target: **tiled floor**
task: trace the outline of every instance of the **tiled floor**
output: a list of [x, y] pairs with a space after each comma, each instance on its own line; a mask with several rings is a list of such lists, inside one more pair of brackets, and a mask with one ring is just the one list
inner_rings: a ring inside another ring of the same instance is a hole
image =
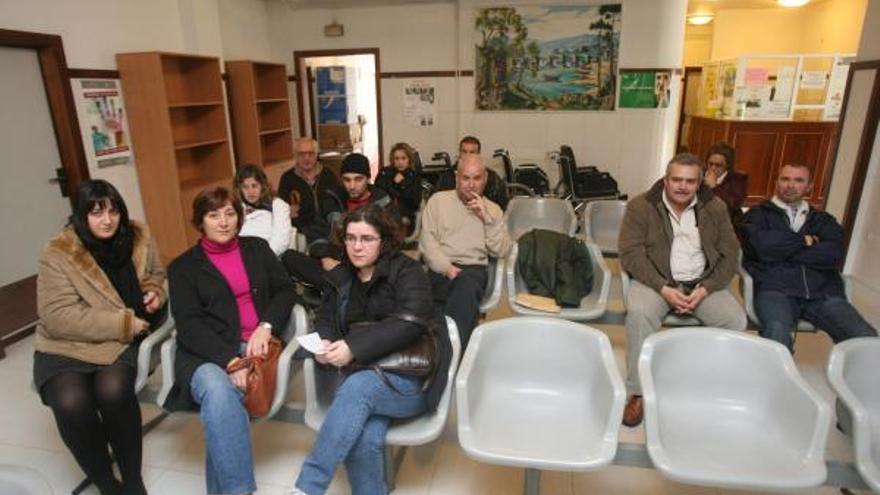
[[[0, 361], [0, 397], [4, 398], [0, 413], [0, 464], [27, 466], [39, 471], [57, 494], [67, 494], [81, 480], [82, 474], [60, 440], [50, 413], [30, 388], [32, 357], [32, 337], [7, 348], [8, 357]], [[480, 463], [467, 457], [457, 443], [454, 409], [440, 442], [408, 450], [397, 480], [396, 495], [427, 494], [516, 494], [522, 492], [523, 470]], [[192, 414], [173, 414], [144, 440], [144, 474], [149, 493], [156, 495], [183, 495], [204, 493], [204, 454], [201, 429], [197, 416]], [[593, 494], [597, 495], [630, 494], [720, 495], [746, 492], [682, 485], [666, 480], [655, 470], [614, 466], [592, 473], [543, 472], [541, 479], [541, 493], [553, 495]], [[252, 425], [259, 494], [281, 495], [291, 485], [315, 435], [303, 425], [271, 421]], [[824, 369], [831, 342], [823, 335], [803, 334], [798, 337], [796, 360], [799, 368], [810, 384], [827, 400], [834, 400], [825, 378]], [[827, 448], [828, 459], [851, 461], [851, 449], [847, 438], [832, 429]], [[624, 333], [621, 325], [595, 325], [611, 337], [619, 367], [623, 370]], [[624, 442], [644, 442], [643, 428], [622, 428], [619, 439]], [[329, 493], [340, 494], [351, 492], [344, 472], [339, 472]], [[797, 493], [811, 495], [839, 494], [838, 489], [823, 487]], [[301, 380], [295, 380], [290, 396], [292, 401], [301, 401], [303, 396]], [[620, 310], [619, 284], [612, 286], [612, 310]], [[147, 420], [160, 412], [155, 405], [143, 404], [144, 415]], [[510, 314], [503, 302], [489, 317], [498, 318]], [[149, 386], [157, 388], [160, 379], [157, 375]], [[92, 487], [86, 494], [97, 493]]]

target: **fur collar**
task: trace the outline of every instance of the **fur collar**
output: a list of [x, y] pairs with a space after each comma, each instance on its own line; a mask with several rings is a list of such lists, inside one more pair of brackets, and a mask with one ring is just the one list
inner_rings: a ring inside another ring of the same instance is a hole
[[[98, 291], [106, 298], [121, 306], [125, 306], [109, 279], [83, 244], [75, 232], [72, 226], [68, 226], [49, 242], [47, 249], [62, 257]], [[134, 243], [132, 257], [136, 273], [140, 280], [143, 276], [147, 266], [149, 250], [149, 234], [145, 226], [133, 220], [131, 224]]]

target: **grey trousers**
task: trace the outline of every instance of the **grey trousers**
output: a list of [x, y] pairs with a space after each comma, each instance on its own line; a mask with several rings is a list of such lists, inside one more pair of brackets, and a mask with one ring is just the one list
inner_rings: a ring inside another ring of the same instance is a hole
[[[632, 280], [627, 297], [627, 312], [625, 322], [627, 341], [627, 373], [626, 386], [629, 395], [641, 395], [641, 386], [638, 375], [638, 359], [644, 340], [661, 328], [662, 320], [671, 309], [665, 299], [657, 292], [636, 280]], [[711, 293], [699, 305], [692, 314], [705, 326], [738, 331], [745, 331], [747, 324], [747, 318], [743, 308], [729, 291], [725, 289]]]

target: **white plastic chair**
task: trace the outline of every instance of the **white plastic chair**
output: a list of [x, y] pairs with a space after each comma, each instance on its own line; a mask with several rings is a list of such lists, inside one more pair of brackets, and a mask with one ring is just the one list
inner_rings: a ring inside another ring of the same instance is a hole
[[[386, 434], [386, 446], [398, 446], [403, 447], [423, 445], [434, 441], [441, 435], [447, 420], [461, 349], [459, 334], [454, 320], [447, 316], [446, 320], [452, 351], [451, 361], [447, 375], [447, 383], [437, 407], [433, 412], [412, 418], [393, 421]], [[333, 400], [335, 391], [339, 383], [340, 376], [336, 371], [322, 372], [317, 368], [313, 359], [306, 359], [303, 365], [306, 399], [304, 418], [305, 424], [314, 431], [319, 431], [328, 410]], [[393, 485], [397, 466], [391, 467], [386, 460], [386, 480], [389, 490]], [[307, 320], [304, 326], [298, 326], [297, 336], [312, 332], [311, 321]], [[393, 463], [397, 465], [402, 461], [402, 455]], [[390, 458], [390, 452], [386, 449], [386, 455]]]
[[46, 479], [41, 473], [34, 469], [26, 466], [4, 464], [0, 464], [0, 492], [4, 495], [53, 495], [54, 492]]
[[559, 232], [574, 237], [577, 227], [577, 217], [570, 202], [562, 199], [545, 197], [537, 198], [513, 197], [509, 203], [505, 215], [505, 221], [511, 239], [515, 241], [523, 234], [533, 229], [544, 229]]
[[[698, 326], [702, 325], [699, 319], [693, 316], [675, 314], [671, 310], [662, 320], [663, 325], [669, 327], [683, 327]], [[622, 288], [624, 309], [626, 309], [628, 292], [630, 287], [630, 277], [628, 273], [621, 268], [621, 284]]]
[[466, 350], [456, 382], [457, 413], [459, 443], [470, 458], [488, 463], [537, 469], [572, 471], [596, 470], [611, 463], [617, 452], [617, 440], [625, 399], [625, 388], [616, 366], [610, 341], [604, 333], [587, 326], [555, 318], [517, 317], [493, 321], [476, 327]]
[[487, 269], [488, 273], [487, 285], [479, 308], [480, 314], [484, 315], [495, 309], [500, 302], [504, 277], [504, 263], [500, 260], [496, 258], [489, 258]]
[[[286, 398], [291, 372], [292, 357], [298, 346], [294, 337], [297, 333], [297, 329], [307, 326], [307, 312], [301, 305], [294, 305], [288, 325], [281, 337], [286, 343], [279, 358], [276, 379], [276, 387], [272, 404], [269, 411], [265, 416], [258, 418], [251, 418], [255, 421], [264, 421], [273, 417], [283, 405]], [[168, 340], [161, 347], [162, 384], [157, 397], [157, 404], [162, 408], [175, 381], [174, 367], [177, 345], [176, 332], [175, 337]]]
[[852, 419], [852, 434], [855, 463], [860, 474], [873, 492], [880, 493], [880, 389], [877, 385], [877, 377], [880, 370], [880, 339], [873, 337], [864, 337], [847, 340], [834, 346], [828, 364], [827, 374], [831, 386], [845, 406]]
[[[140, 342], [138, 349], [136, 378], [134, 388], [136, 394], [141, 392], [145, 387], [149, 379], [152, 372], [159, 362], [159, 355], [154, 353], [154, 349], [170, 338], [175, 327], [169, 302], [167, 318], [160, 327], [152, 332]], [[32, 381], [31, 386], [35, 391], [35, 386]]]
[[618, 200], [598, 200], [587, 203], [584, 213], [584, 231], [586, 241], [598, 244], [603, 254], [618, 254], [618, 237], [626, 207], [626, 201]]
[[699, 327], [655, 333], [645, 340], [640, 356], [638, 368], [644, 400], [647, 449], [653, 464], [664, 476], [682, 483], [755, 490], [794, 490], [817, 486], [826, 479], [826, 465], [823, 458], [831, 414], [829, 406], [806, 383], [799, 373], [787, 348], [779, 343], [752, 335], [713, 328]]
[[549, 313], [528, 308], [517, 303], [516, 296], [522, 292], [528, 292], [526, 284], [517, 268], [518, 245], [514, 244], [507, 261], [506, 271], [508, 300], [509, 306], [514, 313], [524, 315], [554, 317], [577, 321], [583, 321], [601, 318], [606, 312], [611, 282], [611, 272], [604, 260], [598, 245], [591, 243], [585, 243], [590, 255], [593, 274], [593, 286], [589, 294], [582, 299], [579, 308], [562, 308], [559, 313]]
[[[757, 315], [754, 303], [754, 281], [752, 276], [744, 267], [741, 262], [738, 269], [740, 280], [740, 287], [747, 315], [750, 321], [758, 327], [762, 327]], [[796, 331], [809, 332], [816, 332], [817, 330], [811, 323], [805, 320], [799, 320], [796, 327]], [[848, 300], [851, 300], [852, 288], [852, 278], [846, 275], [842, 275], [845, 293]]]

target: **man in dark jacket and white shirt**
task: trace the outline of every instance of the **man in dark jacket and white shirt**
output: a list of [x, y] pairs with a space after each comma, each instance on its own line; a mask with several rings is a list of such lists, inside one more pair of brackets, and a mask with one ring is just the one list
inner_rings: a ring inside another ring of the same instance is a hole
[[702, 167], [698, 158], [686, 152], [676, 156], [668, 163], [665, 176], [648, 191], [628, 202], [620, 233], [619, 244], [621, 268], [631, 274], [632, 282], [626, 297], [627, 311], [625, 323], [627, 335], [627, 389], [631, 395], [626, 404], [623, 423], [631, 428], [642, 421], [643, 407], [637, 369], [638, 359], [644, 340], [659, 329], [666, 314], [671, 311], [677, 314], [695, 316], [704, 326], [744, 331], [747, 324], [745, 312], [727, 288], [737, 268], [740, 247], [729, 218], [727, 206], [702, 181]]
[[754, 305], [761, 324], [760, 335], [781, 343], [793, 350], [792, 332], [799, 319], [804, 319], [827, 332], [835, 343], [854, 337], [876, 336], [876, 331], [847, 300], [839, 268], [844, 258], [841, 227], [832, 215], [813, 209], [804, 199], [812, 189], [811, 170], [803, 165], [787, 164], [780, 169], [774, 197], [751, 209], [743, 219], [742, 230], [745, 268], [755, 279]]

